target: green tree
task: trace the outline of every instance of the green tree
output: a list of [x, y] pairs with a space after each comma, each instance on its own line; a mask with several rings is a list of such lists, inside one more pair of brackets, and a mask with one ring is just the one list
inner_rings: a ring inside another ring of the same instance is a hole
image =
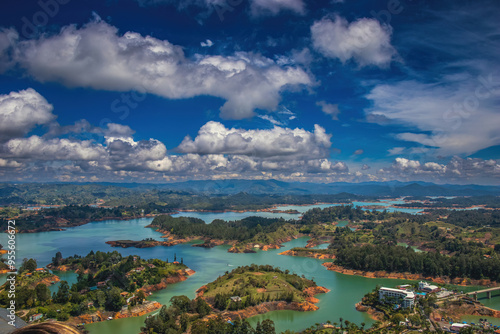
[[59, 288], [55, 296], [55, 302], [63, 304], [69, 301], [70, 293], [69, 285], [67, 281], [64, 280], [60, 282]]
[[186, 296], [184, 295], [180, 295], [182, 296], [175, 296], [170, 299], [171, 304], [175, 307], [182, 313], [189, 312], [191, 303], [190, 299]]
[[106, 310], [115, 311], [119, 311], [124, 304], [123, 298], [121, 297], [120, 293], [120, 289], [116, 287], [112, 287], [106, 294], [106, 299], [105, 306]]
[[52, 258], [52, 262], [56, 267], [60, 265], [62, 261], [63, 257], [62, 258], [62, 254], [61, 252], [57, 252], [55, 255], [56, 256]]
[[211, 309], [207, 302], [202, 298], [198, 297], [195, 301], [195, 309], [198, 314], [202, 317], [203, 317], [209, 314], [211, 310]]
[[273, 321], [269, 319], [267, 319], [263, 321], [261, 325], [262, 327], [262, 333], [265, 334], [276, 334], [275, 326]]
[[138, 291], [136, 296], [137, 298], [138, 303], [140, 304], [144, 303], [143, 302], [146, 298], [146, 296], [143, 290], [142, 289]]
[[96, 298], [95, 302], [99, 305], [97, 306], [104, 307], [105, 305], [106, 299], [106, 295], [103, 291], [99, 290], [96, 293]]
[[36, 260], [29, 258], [31, 259], [28, 259], [24, 258], [21, 266], [18, 271], [21, 273], [26, 271], [31, 272], [35, 271], [36, 267], [37, 269], [37, 264]]
[[399, 325], [400, 322], [404, 322], [405, 321], [405, 317], [400, 313], [395, 313], [391, 318], [391, 322], [396, 325]]
[[35, 288], [35, 292], [36, 298], [38, 301], [42, 303], [42, 305], [46, 303], [50, 298], [50, 291], [48, 287], [44, 284], [43, 283], [39, 283]]
[[258, 321], [255, 329], [255, 334], [265, 334], [264, 332], [261, 324], [260, 321]]

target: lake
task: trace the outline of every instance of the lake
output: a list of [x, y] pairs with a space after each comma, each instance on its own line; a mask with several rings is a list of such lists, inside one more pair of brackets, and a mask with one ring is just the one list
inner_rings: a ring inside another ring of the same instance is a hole
[[[46, 232], [29, 234], [18, 234], [16, 240], [18, 266], [24, 258], [35, 258], [40, 266], [44, 266], [51, 262], [52, 258], [58, 250], [66, 257], [76, 254], [85, 255], [92, 251], [119, 251], [123, 256], [138, 255], [145, 259], [156, 258], [172, 261], [175, 255], [197, 273], [187, 280], [170, 286], [166, 289], [153, 294], [150, 299], [167, 305], [172, 296], [183, 295], [194, 298], [196, 289], [238, 266], [253, 264], [270, 264], [314, 280], [332, 291], [318, 297], [320, 310], [313, 312], [276, 311], [248, 319], [253, 324], [268, 318], [274, 321], [278, 332], [288, 329], [303, 329], [315, 324], [330, 321], [337, 322], [340, 317], [359, 324], [364, 323], [368, 326], [374, 322], [366, 314], [356, 311], [354, 306], [366, 293], [372, 290], [378, 285], [394, 286], [407, 281], [382, 279], [373, 279], [339, 274], [325, 269], [321, 264], [324, 260], [277, 255], [282, 251], [295, 247], [304, 247], [308, 238], [302, 238], [286, 243], [284, 248], [278, 250], [260, 251], [250, 254], [235, 254], [227, 252], [228, 246], [221, 246], [210, 249], [193, 247], [189, 244], [178, 245], [173, 247], [159, 247], [138, 249], [134, 248], [113, 248], [104, 242], [111, 240], [128, 239], [141, 240], [145, 238], [160, 240], [161, 234], [145, 226], [151, 223], [152, 218], [143, 218], [126, 221], [114, 220], [95, 222], [61, 231]], [[144, 317], [121, 319], [86, 325], [91, 334], [121, 333], [126, 334], [137, 334], [144, 321]], [[246, 212], [242, 213], [230, 212], [217, 213], [195, 212], [182, 212], [174, 216], [187, 216], [200, 218], [209, 223], [214, 219], [235, 220], [254, 215], [264, 217], [282, 217], [286, 219], [297, 219], [301, 214], [289, 214], [266, 212]], [[337, 204], [323, 204], [306, 206], [281, 206], [277, 210], [296, 210], [302, 213], [314, 207], [327, 207]], [[354, 206], [367, 205], [380, 205], [383, 211], [390, 202], [380, 203], [366, 203], [356, 202]], [[74, 273], [63, 273], [61, 278], [73, 282], [77, 281]], [[7, 234], [1, 234], [0, 243], [5, 245], [7, 241]], [[416, 213], [421, 210], [396, 209], [400, 211]], [[6, 275], [0, 278], [0, 284], [5, 281]], [[51, 291], [58, 287], [52, 286]]]

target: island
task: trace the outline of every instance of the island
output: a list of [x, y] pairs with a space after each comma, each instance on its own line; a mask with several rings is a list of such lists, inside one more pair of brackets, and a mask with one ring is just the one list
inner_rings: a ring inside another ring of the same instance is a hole
[[239, 253], [249, 253], [259, 249], [264, 250], [281, 248], [283, 243], [303, 235], [301, 231], [302, 225], [296, 221], [289, 221], [279, 218], [248, 217], [241, 220], [228, 222], [218, 219], [207, 225], [202, 219], [187, 217], [173, 217], [169, 215], [161, 215], [154, 218], [152, 223], [146, 227], [154, 228], [159, 232], [163, 233], [164, 242], [149, 240], [136, 241], [132, 240], [126, 240], [108, 241], [107, 243], [114, 247], [137, 247], [172, 246], [197, 240], [204, 240], [203, 244], [193, 244], [194, 247], [205, 247], [209, 248], [225, 244], [231, 246], [228, 252]]
[[[239, 267], [219, 277], [214, 281], [198, 289], [196, 300], [191, 300], [185, 296], [177, 296], [172, 298], [170, 307], [163, 306], [158, 315], [147, 318], [142, 333], [158, 332], [183, 333], [247, 333], [251, 327], [245, 319], [255, 315], [277, 310], [316, 311], [318, 307], [314, 304], [319, 301], [313, 295], [330, 292], [326, 288], [318, 286], [313, 281], [268, 265], [254, 265]], [[274, 325], [271, 320], [265, 320], [262, 324], [258, 323], [256, 329], [258, 333], [273, 333]], [[220, 331], [215, 331], [216, 327]]]

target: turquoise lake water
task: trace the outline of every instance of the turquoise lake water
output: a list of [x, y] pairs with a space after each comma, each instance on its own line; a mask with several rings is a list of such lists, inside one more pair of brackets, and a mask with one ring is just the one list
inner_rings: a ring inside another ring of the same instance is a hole
[[[178, 245], [173, 247], [159, 247], [139, 249], [133, 248], [112, 248], [104, 242], [111, 240], [128, 239], [141, 240], [145, 238], [160, 240], [161, 234], [150, 228], [145, 228], [153, 218], [142, 218], [127, 221], [115, 220], [95, 222], [61, 231], [26, 234], [18, 234], [16, 240], [18, 264], [25, 258], [35, 258], [40, 266], [44, 266], [51, 262], [52, 258], [58, 250], [66, 257], [74, 254], [85, 255], [91, 251], [119, 251], [123, 256], [138, 255], [144, 258], [174, 259], [174, 254], [197, 273], [187, 280], [170, 286], [166, 289], [153, 294], [150, 299], [167, 305], [172, 296], [183, 295], [193, 298], [196, 290], [201, 286], [212, 281], [225, 272], [241, 265], [258, 264], [268, 264], [289, 270], [314, 280], [332, 291], [318, 296], [320, 310], [313, 312], [277, 311], [250, 318], [251, 324], [269, 318], [275, 322], [278, 332], [288, 329], [298, 330], [329, 320], [336, 323], [340, 317], [359, 324], [363, 322], [368, 326], [374, 322], [365, 314], [355, 310], [354, 305], [368, 292], [372, 290], [378, 285], [394, 286], [408, 281], [401, 280], [373, 279], [344, 275], [326, 270], [321, 264], [324, 260], [277, 255], [290, 248], [306, 246], [307, 238], [300, 238], [287, 243], [281, 250], [258, 251], [252, 254], [235, 254], [227, 252], [228, 246], [221, 246], [210, 249], [193, 247], [189, 244]], [[144, 317], [107, 321], [85, 326], [92, 334], [118, 333], [125, 334], [137, 334], [144, 321]], [[177, 215], [196, 217], [203, 219], [208, 223], [214, 219], [235, 220], [254, 215], [266, 217], [277, 217], [282, 216], [286, 219], [297, 219], [300, 214], [282, 214], [265, 212], [221, 213], [184, 212]], [[284, 206], [277, 209], [284, 210], [294, 209], [303, 213], [314, 206]], [[76, 282], [76, 275], [72, 273], [56, 273], [69, 282]], [[386, 209], [386, 203], [353, 203], [357, 205], [381, 205], [381, 210]], [[492, 298], [490, 307], [500, 307], [500, 298]], [[7, 244], [7, 235], [3, 233], [0, 237], [0, 244]], [[415, 213], [421, 210], [398, 209], [402, 211]], [[5, 281], [6, 275], [0, 278], [0, 284]], [[324, 208], [332, 204], [317, 205]], [[326, 243], [319, 248], [328, 247]], [[55, 284], [50, 290], [57, 289]]]

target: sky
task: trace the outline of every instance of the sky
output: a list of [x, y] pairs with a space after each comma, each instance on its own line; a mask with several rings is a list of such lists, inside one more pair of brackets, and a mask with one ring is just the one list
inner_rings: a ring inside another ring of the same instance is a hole
[[27, 182], [126, 182], [155, 183], [210, 179], [271, 179], [314, 182], [420, 181], [463, 184], [500, 184], [500, 2], [493, 0], [383, 0], [320, 0], [105, 0], [8, 0], [0, 2], [0, 181]]

